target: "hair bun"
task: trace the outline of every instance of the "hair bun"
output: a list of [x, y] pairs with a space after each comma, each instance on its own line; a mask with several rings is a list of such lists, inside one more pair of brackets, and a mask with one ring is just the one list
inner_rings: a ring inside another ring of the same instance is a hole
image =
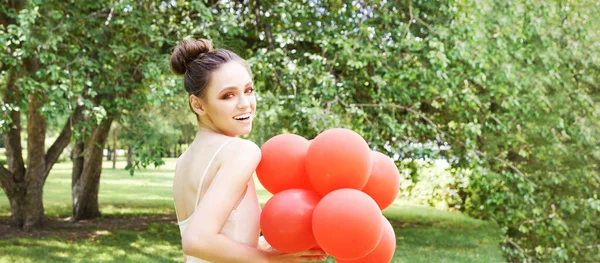
[[174, 73], [178, 75], [182, 75], [186, 72], [188, 64], [196, 59], [203, 57], [207, 53], [213, 50], [212, 41], [205, 39], [199, 39], [197, 40], [189, 39], [176, 46], [171, 56], [170, 61], [171, 68]]

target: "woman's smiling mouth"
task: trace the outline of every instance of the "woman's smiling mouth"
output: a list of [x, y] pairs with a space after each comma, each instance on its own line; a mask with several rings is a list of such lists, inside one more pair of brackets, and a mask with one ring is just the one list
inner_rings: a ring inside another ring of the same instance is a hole
[[240, 121], [249, 120], [251, 116], [251, 113], [243, 113], [245, 114], [238, 115], [233, 117], [233, 119]]

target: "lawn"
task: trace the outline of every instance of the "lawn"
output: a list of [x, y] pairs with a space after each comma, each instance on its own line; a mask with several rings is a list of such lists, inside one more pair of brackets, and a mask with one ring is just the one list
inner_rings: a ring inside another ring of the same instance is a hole
[[[27, 237], [4, 239], [0, 240], [0, 262], [181, 262], [180, 242], [178, 228], [172, 221], [174, 212], [171, 196], [171, 184], [175, 160], [169, 159], [166, 164], [158, 169], [147, 169], [139, 171], [132, 177], [122, 169], [125, 165], [122, 161], [117, 163], [117, 169], [113, 170], [111, 162], [105, 162], [101, 182], [99, 197], [101, 211], [105, 217], [84, 228], [86, 234], [73, 237], [62, 235], [46, 235], [42, 237]], [[500, 249], [501, 234], [497, 226], [491, 223], [470, 218], [464, 215], [399, 201], [384, 211], [385, 216], [392, 222], [397, 236], [397, 247], [393, 262], [505, 262]], [[47, 216], [59, 222], [70, 215], [71, 203], [71, 163], [60, 163], [55, 165], [44, 189], [44, 202]], [[5, 222], [10, 210], [6, 196], [0, 190], [0, 217]], [[258, 185], [259, 197], [262, 203], [269, 199], [270, 194]], [[140, 219], [157, 218], [163, 216], [171, 219], [142, 224]], [[101, 222], [118, 222], [110, 220], [122, 220], [115, 226], [107, 228]], [[327, 262], [335, 262], [331, 258]]]

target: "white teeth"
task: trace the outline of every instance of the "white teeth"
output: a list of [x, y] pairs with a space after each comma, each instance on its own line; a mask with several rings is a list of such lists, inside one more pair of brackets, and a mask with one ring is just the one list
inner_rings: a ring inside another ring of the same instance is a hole
[[250, 116], [250, 114], [245, 114], [241, 115], [233, 117], [233, 118], [237, 120], [249, 118]]

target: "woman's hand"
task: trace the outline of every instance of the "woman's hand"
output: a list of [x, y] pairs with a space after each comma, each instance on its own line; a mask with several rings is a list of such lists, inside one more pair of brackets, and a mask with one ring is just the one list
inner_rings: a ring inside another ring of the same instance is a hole
[[299, 253], [289, 254], [277, 251], [271, 248], [271, 252], [268, 252], [269, 254], [268, 258], [270, 263], [278, 263], [301, 262], [322, 262], [326, 260], [328, 256], [323, 250], [319, 249], [313, 249]]
[[298, 253], [291, 254], [287, 254], [279, 251], [273, 248], [266, 240], [264, 236], [260, 236], [258, 243], [258, 249], [268, 253], [269, 257], [269, 262], [321, 262], [326, 260], [328, 256], [323, 250], [319, 249], [313, 249], [306, 251]]

